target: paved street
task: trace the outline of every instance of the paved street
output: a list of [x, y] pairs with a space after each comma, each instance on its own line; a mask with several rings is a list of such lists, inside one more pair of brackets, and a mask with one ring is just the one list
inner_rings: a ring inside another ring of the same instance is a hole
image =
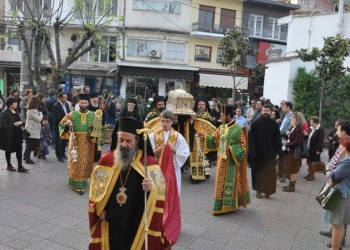
[[[255, 198], [255, 192], [251, 193], [252, 203], [247, 207], [230, 214], [215, 216], [211, 215], [214, 175], [207, 181], [196, 185], [190, 183], [188, 171], [184, 173], [181, 200], [183, 225], [181, 235], [174, 250], [191, 249], [201, 250], [232, 249], [308, 249], [312, 250], [327, 249], [326, 245], [329, 239], [320, 235], [318, 230], [330, 228], [323, 221], [324, 212], [315, 201], [315, 197], [324, 182], [323, 174], [316, 174], [315, 182], [308, 182], [302, 178], [307, 170], [304, 164], [298, 180], [295, 193], [285, 193], [281, 191], [283, 185], [278, 182], [277, 193], [268, 200]], [[10, 172], [6, 170], [6, 163], [3, 150], [0, 154], [0, 250], [19, 249], [47, 250], [82, 249], [87, 249], [89, 238], [89, 231], [87, 217], [87, 209], [88, 193], [80, 196], [68, 188], [67, 181], [66, 164], [58, 162], [54, 156], [54, 150], [50, 148], [51, 152], [47, 160], [39, 160], [35, 158], [36, 165], [24, 165], [30, 168], [30, 173], [24, 173]], [[350, 245], [350, 239], [348, 235], [346, 244]], [[12, 164], [17, 166], [13, 155]], [[342, 249], [350, 249], [349, 245]], [[106, 150], [110, 145], [105, 145]]]

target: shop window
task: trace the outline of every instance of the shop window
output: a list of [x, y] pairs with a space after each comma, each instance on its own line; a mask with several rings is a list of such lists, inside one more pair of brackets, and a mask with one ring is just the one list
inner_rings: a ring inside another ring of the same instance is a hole
[[208, 46], [196, 46], [195, 51], [195, 61], [211, 62], [211, 52], [212, 48]]
[[134, 97], [137, 95], [141, 95], [144, 99], [147, 91], [147, 87], [148, 79], [146, 78], [128, 78], [127, 81], [126, 94], [126, 98], [130, 97]]
[[85, 84], [85, 77], [83, 76], [72, 76], [72, 86], [78, 88], [83, 87]]

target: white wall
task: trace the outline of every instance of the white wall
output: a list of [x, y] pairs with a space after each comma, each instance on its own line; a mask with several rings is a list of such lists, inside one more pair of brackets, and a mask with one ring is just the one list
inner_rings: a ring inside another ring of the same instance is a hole
[[[315, 15], [304, 17], [292, 17], [280, 19], [281, 23], [289, 21], [287, 48], [287, 57], [293, 55], [293, 51], [303, 48], [310, 48], [317, 47], [322, 48], [324, 43], [323, 38], [336, 35], [338, 30], [338, 14], [320, 15]], [[299, 67], [305, 67], [309, 73], [314, 67], [314, 63], [305, 63], [298, 59], [285, 59], [287, 60], [266, 63], [268, 68], [265, 73], [264, 94], [263, 94], [265, 98], [270, 98], [273, 104], [279, 104], [280, 100], [285, 99], [293, 102], [294, 98], [292, 93], [293, 89], [293, 82]], [[347, 38], [350, 38], [350, 13], [344, 13], [343, 22], [342, 35]], [[350, 67], [350, 58], [348, 57], [345, 61], [344, 65]]]
[[[191, 7], [181, 3], [181, 10], [179, 14], [163, 12], [140, 10], [133, 9], [133, 1], [127, 0], [126, 3], [126, 12], [125, 19], [126, 27], [152, 28], [159, 29], [170, 30], [182, 32], [189, 31], [191, 26], [190, 22], [191, 12]], [[187, 5], [190, 2], [186, 0], [184, 1]], [[122, 7], [120, 3], [120, 12]], [[160, 2], [168, 2], [164, 0]]]

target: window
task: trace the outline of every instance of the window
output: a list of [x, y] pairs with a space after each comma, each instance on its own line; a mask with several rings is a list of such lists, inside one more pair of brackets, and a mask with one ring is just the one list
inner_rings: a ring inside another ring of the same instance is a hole
[[144, 40], [132, 39], [128, 39], [127, 44], [127, 56], [128, 56], [149, 57], [152, 50], [162, 51], [163, 44], [164, 43], [160, 41]]
[[186, 45], [183, 43], [181, 43], [167, 42], [166, 47], [166, 51], [165, 58], [169, 60], [177, 60], [184, 61], [185, 59], [185, 51]]
[[209, 32], [209, 31], [213, 30], [214, 22], [215, 7], [206, 6], [200, 5], [199, 9], [198, 28], [201, 31]]
[[95, 13], [97, 17], [99, 17], [103, 16], [107, 11], [109, 15], [117, 15], [118, 0], [92, 0], [93, 4], [91, 6], [90, 1], [85, 1], [79, 2], [78, 1], [79, 5], [75, 7], [78, 9], [75, 14], [75, 19], [87, 19], [87, 17], [92, 18], [90, 14]]
[[278, 26], [278, 18], [268, 17], [266, 28], [267, 30], [267, 34], [266, 34], [268, 38], [277, 39], [279, 39], [280, 31], [280, 26]]
[[[133, 97], [137, 95], [141, 95], [144, 98], [146, 98], [147, 88], [148, 90], [147, 85], [150, 80], [151, 79], [143, 78], [127, 78], [126, 95], [126, 97]], [[155, 83], [156, 84], [158, 85], [159, 84], [158, 79], [157, 79]]]
[[220, 58], [222, 54], [222, 52], [223, 52], [221, 48], [218, 48], [217, 51], [217, 55], [216, 62], [219, 63], [220, 63]]
[[263, 25], [263, 16], [257, 15], [252, 15], [252, 13], [249, 17], [249, 22], [250, 34], [251, 36], [262, 37]]
[[109, 9], [109, 13], [107, 14], [113, 15], [117, 15], [118, 0], [95, 0], [97, 1], [98, 9], [98, 14], [100, 15], [104, 15]]
[[195, 51], [195, 61], [211, 62], [211, 49], [213, 48], [206, 46], [196, 46]]
[[106, 48], [100, 51], [100, 58], [99, 62], [114, 62], [116, 61], [117, 53], [117, 38], [115, 37], [102, 37], [103, 40], [106, 41]]
[[225, 9], [221, 9], [220, 22], [220, 29], [224, 29], [225, 30], [233, 28], [235, 25], [236, 11], [234, 10]]
[[38, 10], [40, 14], [41, 10], [43, 14], [42, 14], [44, 18], [46, 18], [50, 17], [52, 9], [52, 4], [51, 0], [38, 0], [37, 2], [38, 6]]
[[133, 8], [134, 10], [138, 10], [155, 11], [172, 13], [179, 14], [181, 11], [181, 4], [176, 2], [162, 1], [150, 1], [138, 0], [134, 0], [133, 3]]
[[10, 5], [11, 12], [12, 11], [17, 11], [19, 9], [24, 10], [24, 0], [19, 0], [17, 1], [9, 1]]
[[[89, 62], [102, 62], [111, 63], [115, 62], [119, 54], [117, 50], [117, 37], [115, 37], [103, 36], [102, 38], [103, 44], [102, 44], [100, 49], [94, 48], [80, 57], [80, 61]], [[89, 45], [89, 41], [83, 45], [82, 50], [88, 47]], [[78, 39], [75, 43], [75, 44], [79, 43]]]

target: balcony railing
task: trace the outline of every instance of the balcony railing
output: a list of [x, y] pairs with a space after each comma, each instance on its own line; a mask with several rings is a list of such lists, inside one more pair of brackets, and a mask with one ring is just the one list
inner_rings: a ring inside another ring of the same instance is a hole
[[277, 32], [273, 30], [265, 29], [258, 29], [250, 28], [250, 37], [261, 38], [273, 40], [283, 41], [287, 41], [287, 32]]
[[133, 9], [136, 10], [156, 11], [163, 12], [173, 13], [177, 14], [181, 13], [181, 4], [176, 2], [148, 1], [133, 0]]
[[210, 33], [222, 34], [226, 33], [229, 29], [221, 27], [221, 26], [214, 25], [202, 24], [197, 22], [192, 24], [192, 31], [198, 31]]

